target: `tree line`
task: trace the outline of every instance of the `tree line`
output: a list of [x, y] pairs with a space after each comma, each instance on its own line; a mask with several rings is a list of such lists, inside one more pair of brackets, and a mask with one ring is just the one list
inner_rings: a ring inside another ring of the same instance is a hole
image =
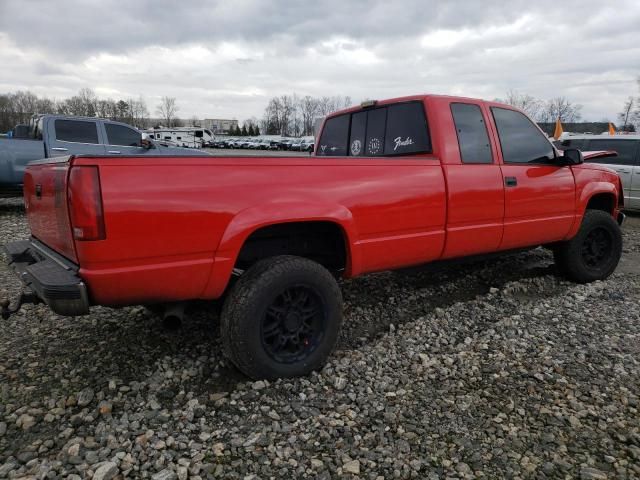
[[552, 98], [548, 100], [542, 100], [527, 94], [523, 94], [513, 90], [509, 90], [504, 99], [499, 98], [495, 101], [517, 107], [523, 111], [533, 120], [540, 123], [553, 122], [559, 119], [563, 122], [571, 123], [580, 121], [582, 117], [581, 113], [582, 105], [572, 103], [570, 100], [563, 96]]
[[[99, 98], [92, 89], [83, 88], [75, 95], [69, 98], [58, 100], [46, 97], [40, 97], [29, 91], [19, 91], [10, 93], [0, 94], [0, 133], [12, 129], [15, 125], [28, 123], [31, 117], [36, 114], [54, 114], [104, 118], [129, 124], [142, 129], [157, 125], [152, 125], [146, 101], [142, 97], [134, 98], [114, 99], [110, 98], [104, 99]], [[161, 118], [164, 126], [174, 127], [183, 126], [183, 122], [177, 117], [178, 108], [175, 97], [161, 97], [160, 102], [156, 109], [156, 114]]]
[[345, 96], [332, 96], [314, 97], [307, 95], [302, 97], [293, 92], [293, 94], [277, 96], [270, 99], [265, 109], [263, 117], [260, 123], [262, 132], [271, 135], [294, 136], [307, 136], [314, 135], [314, 119], [323, 117], [334, 111], [342, 109], [352, 105], [351, 97]]
[[[74, 96], [61, 100], [38, 96], [30, 91], [22, 91], [0, 94], [0, 132], [8, 131], [16, 125], [27, 123], [32, 115], [50, 113], [76, 116], [99, 117], [127, 123], [140, 128], [147, 128], [160, 125], [152, 125], [147, 105], [144, 98], [100, 99], [91, 88], [83, 88]], [[335, 111], [351, 106], [353, 102], [349, 96], [332, 96], [314, 97], [309, 95], [301, 96], [294, 94], [273, 97], [269, 100], [260, 121], [253, 117], [244, 121], [241, 129], [238, 125], [228, 133], [238, 136], [254, 136], [262, 134], [289, 136], [305, 136], [314, 135], [314, 121]], [[544, 100], [511, 89], [504, 98], [495, 100], [521, 108], [536, 122], [554, 122], [559, 119], [563, 122], [577, 122], [581, 120], [581, 106], [562, 96]], [[620, 131], [635, 131], [640, 128], [640, 96], [629, 96], [617, 118]], [[179, 108], [175, 97], [163, 96], [154, 112], [162, 119], [162, 125], [170, 127], [184, 126], [184, 122], [177, 117]], [[198, 120], [194, 117], [191, 122], [195, 125]], [[640, 88], [640, 76], [637, 82]]]
[[149, 117], [148, 109], [146, 103], [142, 98], [112, 99], [99, 99], [93, 90], [84, 87], [78, 94], [66, 99], [58, 100], [46, 97], [40, 97], [29, 91], [19, 91], [12, 93], [0, 94], [0, 131], [6, 131], [18, 124], [27, 124], [33, 114], [55, 114], [106, 118], [124, 122], [137, 126], [146, 127]]
[[[496, 99], [496, 101], [512, 105], [522, 110], [530, 116], [535, 122], [554, 122], [559, 119], [563, 122], [571, 123], [580, 121], [582, 117], [581, 113], [582, 105], [575, 104], [565, 97], [557, 97], [547, 100], [542, 100], [529, 95], [510, 90], [504, 99]], [[617, 115], [617, 129], [621, 131], [632, 132], [636, 132], [640, 127], [640, 96], [629, 96], [622, 109]], [[640, 77], [638, 77], [637, 81], [640, 92]]]

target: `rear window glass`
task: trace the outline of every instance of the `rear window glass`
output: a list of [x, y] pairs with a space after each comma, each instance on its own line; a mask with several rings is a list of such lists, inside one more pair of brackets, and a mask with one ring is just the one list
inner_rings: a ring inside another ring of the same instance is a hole
[[636, 164], [637, 149], [640, 141], [636, 140], [624, 140], [602, 139], [591, 139], [588, 144], [588, 151], [604, 151], [611, 150], [616, 151], [618, 155], [616, 157], [596, 158], [589, 160], [595, 163], [601, 163], [623, 165], [631, 166]]
[[420, 103], [413, 102], [411, 103], [396, 104], [388, 107], [387, 122], [387, 128], [385, 138], [385, 154], [398, 155], [425, 152], [431, 151], [431, 149], [423, 105]]
[[328, 119], [325, 123], [320, 144], [319, 155], [334, 156], [343, 156], [347, 155], [347, 143], [349, 132], [350, 115], [346, 114]]
[[461, 159], [463, 163], [474, 163], [478, 164], [487, 163], [493, 163], [493, 159], [489, 140], [485, 122], [480, 107], [474, 104], [454, 103], [450, 106], [455, 125], [460, 151]]
[[56, 140], [63, 141], [81, 143], [98, 144], [97, 124], [93, 122], [72, 120], [56, 119], [55, 124]]
[[353, 156], [360, 156], [364, 155], [364, 146], [366, 141], [367, 111], [352, 114], [351, 127], [351, 133], [349, 143], [349, 154]]
[[379, 156], [384, 154], [385, 130], [386, 126], [387, 108], [382, 108], [368, 111], [365, 155], [370, 156]]
[[328, 156], [382, 156], [405, 155], [431, 152], [431, 148], [427, 124], [422, 102], [408, 102], [366, 110], [331, 118], [326, 123], [320, 139], [317, 155]]

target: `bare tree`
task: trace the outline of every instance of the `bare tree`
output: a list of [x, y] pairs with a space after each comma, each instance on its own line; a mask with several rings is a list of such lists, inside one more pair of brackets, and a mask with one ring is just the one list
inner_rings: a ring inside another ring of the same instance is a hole
[[137, 100], [130, 98], [127, 102], [129, 106], [129, 114], [131, 119], [131, 123], [135, 126], [141, 128], [146, 128], [147, 126], [149, 114], [146, 103], [142, 97], [143, 96], [139, 96]]
[[582, 105], [574, 104], [569, 101], [566, 97], [557, 97], [547, 101], [542, 109], [539, 121], [552, 122], [559, 119], [562, 122], [575, 122], [580, 121]]
[[308, 95], [301, 99], [300, 103], [300, 107], [302, 119], [302, 125], [303, 135], [313, 135], [314, 120], [318, 116], [319, 104], [318, 100]]
[[499, 102], [508, 104], [520, 109], [526, 113], [530, 117], [535, 120], [538, 120], [541, 114], [544, 104], [542, 101], [528, 94], [522, 94], [514, 90], [509, 90], [505, 99], [498, 99]]
[[166, 121], [167, 127], [173, 127], [176, 123], [176, 116], [179, 109], [176, 103], [176, 98], [174, 97], [162, 96], [160, 105], [157, 108], [157, 113]]
[[627, 100], [624, 105], [623, 110], [618, 115], [618, 119], [621, 126], [621, 131], [627, 131], [630, 126], [635, 126], [635, 124], [638, 120], [638, 115], [640, 112], [638, 105], [638, 101], [635, 97], [629, 96]]

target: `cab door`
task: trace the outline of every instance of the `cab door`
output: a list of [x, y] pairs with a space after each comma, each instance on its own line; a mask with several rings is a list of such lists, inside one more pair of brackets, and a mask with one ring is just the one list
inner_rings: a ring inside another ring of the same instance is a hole
[[502, 250], [550, 243], [564, 239], [572, 227], [576, 215], [575, 182], [571, 167], [558, 165], [553, 147], [541, 130], [524, 113], [504, 107], [492, 106], [491, 111], [499, 144], [502, 163], [501, 168], [505, 190], [504, 235], [500, 246]]
[[[439, 119], [440, 124], [453, 123], [444, 131], [456, 132], [443, 148], [447, 149], [446, 155], [442, 155], [443, 169], [447, 184], [447, 199], [448, 209], [446, 229], [447, 237], [443, 258], [452, 258], [495, 251], [499, 248], [503, 234], [503, 221], [505, 210], [504, 189], [501, 171], [496, 150], [490, 139], [487, 127], [487, 111], [483, 112], [481, 103], [470, 101], [450, 103], [447, 115]], [[446, 107], [439, 110], [445, 113]]]

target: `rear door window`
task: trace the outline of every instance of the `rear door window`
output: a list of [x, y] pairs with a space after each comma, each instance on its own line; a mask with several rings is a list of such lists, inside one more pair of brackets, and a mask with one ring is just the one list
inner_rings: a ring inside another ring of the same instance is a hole
[[474, 104], [452, 103], [451, 110], [456, 130], [460, 151], [462, 163], [487, 164], [493, 163], [492, 153], [485, 122], [480, 107]]
[[60, 119], [56, 119], [54, 123], [56, 138], [59, 141], [73, 142], [78, 143], [97, 144], [99, 143], [98, 139], [97, 126], [96, 122]]
[[131, 146], [136, 147], [141, 145], [141, 134], [135, 130], [121, 125], [106, 123], [105, 126], [109, 145], [124, 146]]
[[588, 145], [588, 151], [604, 151], [611, 150], [615, 151], [619, 154], [615, 157], [595, 158], [592, 160], [587, 160], [595, 163], [600, 163], [618, 165], [633, 166], [637, 164], [637, 152], [640, 141], [631, 139], [627, 140], [601, 139], [590, 139]]

